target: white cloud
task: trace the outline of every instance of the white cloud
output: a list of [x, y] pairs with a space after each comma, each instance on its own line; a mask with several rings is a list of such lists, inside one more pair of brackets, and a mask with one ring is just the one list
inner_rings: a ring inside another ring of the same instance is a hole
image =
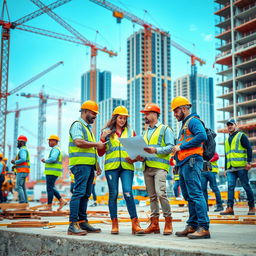
[[212, 41], [214, 39], [212, 34], [207, 34], [201, 33], [202, 38], [203, 36], [204, 41]]
[[190, 24], [189, 29], [191, 32], [197, 31], [198, 29], [196, 25], [194, 24]]

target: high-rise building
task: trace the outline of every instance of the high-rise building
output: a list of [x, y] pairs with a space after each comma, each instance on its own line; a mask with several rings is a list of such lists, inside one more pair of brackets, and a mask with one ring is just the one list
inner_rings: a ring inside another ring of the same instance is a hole
[[[204, 122], [206, 126], [214, 130], [214, 97], [213, 82], [213, 78], [198, 74], [196, 74], [196, 82], [194, 83], [190, 82], [192, 81], [191, 75], [186, 75], [179, 78], [174, 81], [173, 86], [173, 97], [179, 96], [183, 96], [189, 99], [192, 104], [191, 112], [196, 112]], [[173, 122], [173, 128], [176, 135], [177, 136], [180, 129], [180, 125], [175, 118]]]
[[[144, 30], [141, 30], [131, 35], [127, 40], [127, 106], [130, 113], [130, 121], [134, 130], [135, 130], [137, 134], [141, 134], [144, 128], [144, 121], [143, 116], [140, 112], [144, 107], [147, 102], [152, 102], [157, 103], [160, 107], [162, 112], [161, 115], [160, 120], [166, 124], [171, 125], [171, 118], [172, 114], [169, 110], [169, 104], [171, 101], [171, 79], [170, 56], [170, 37], [157, 32], [152, 31], [150, 39], [145, 44], [145, 39]], [[150, 72], [146, 70], [151, 70]]]
[[[256, 7], [256, 0], [215, 0], [216, 5], [215, 9], [216, 21], [216, 37], [218, 41], [216, 61], [217, 74], [220, 76], [217, 82], [220, 91], [218, 97], [220, 101], [217, 105], [222, 105], [217, 110], [223, 112], [219, 118], [218, 123], [218, 132], [226, 134], [225, 124], [228, 118], [233, 117], [238, 121], [238, 125], [241, 130], [245, 131], [248, 136], [253, 149], [254, 161], [256, 156], [256, 95]], [[224, 135], [222, 142], [224, 142]]]
[[[99, 102], [103, 100], [107, 99], [111, 97], [111, 73], [110, 71], [106, 71], [100, 72], [98, 69], [96, 72], [96, 80], [97, 90], [96, 94], [97, 96], [96, 101]], [[90, 99], [90, 71], [88, 71], [81, 76], [81, 101], [83, 102]]]

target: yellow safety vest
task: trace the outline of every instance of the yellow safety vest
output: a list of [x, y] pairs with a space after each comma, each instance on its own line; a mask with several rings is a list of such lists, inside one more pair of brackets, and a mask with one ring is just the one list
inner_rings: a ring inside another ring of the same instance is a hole
[[[95, 148], [94, 147], [88, 148], [80, 148], [76, 146], [70, 134], [69, 145], [69, 163], [71, 166], [80, 165], [95, 165], [96, 163], [97, 157], [97, 153]], [[89, 142], [96, 142], [94, 135], [89, 129], [89, 128], [79, 121], [75, 121], [71, 126], [76, 122], [79, 122], [82, 126], [83, 135], [83, 139]]]
[[45, 169], [44, 174], [47, 175], [61, 176], [62, 174], [63, 167], [62, 166], [62, 155], [61, 151], [59, 147], [56, 147], [52, 148], [52, 149], [49, 155], [50, 158], [51, 154], [51, 153], [54, 148], [58, 149], [59, 151], [59, 155], [57, 161], [54, 163], [45, 163]]
[[232, 140], [231, 145], [229, 143], [228, 138], [226, 139], [225, 144], [225, 151], [227, 162], [227, 167], [228, 169], [232, 167], [242, 167], [246, 166], [247, 162], [247, 150], [241, 144], [241, 138], [243, 134], [242, 132], [238, 132], [234, 137]]
[[179, 174], [174, 174], [174, 181], [176, 181], [180, 179], [179, 176]]
[[[164, 138], [164, 134], [167, 127], [167, 126], [164, 125], [162, 124], [157, 127], [151, 136], [149, 140], [148, 139], [148, 131], [145, 132], [144, 137], [145, 142], [150, 146], [148, 147], [162, 147], [166, 146]], [[162, 169], [169, 171], [170, 167], [170, 165], [169, 163], [171, 154], [156, 154], [156, 157], [147, 157], [145, 163], [144, 161], [144, 165], [151, 167]]]
[[[134, 168], [133, 164], [128, 163], [124, 158], [129, 157], [128, 153], [126, 151], [123, 146], [118, 139], [118, 137], [116, 133], [112, 135], [111, 135], [109, 140], [106, 145], [105, 165], [104, 166], [105, 171], [110, 170], [117, 169], [121, 166], [123, 169], [130, 170], [134, 170]], [[126, 138], [131, 137], [133, 136], [133, 132], [130, 128], [128, 130], [126, 126], [121, 135], [121, 138]]]
[[71, 183], [74, 183], [75, 182], [75, 178], [73, 173], [70, 174]]
[[211, 173], [212, 172], [219, 173], [219, 169], [218, 166], [217, 161], [213, 161], [215, 162], [210, 162], [212, 167]]

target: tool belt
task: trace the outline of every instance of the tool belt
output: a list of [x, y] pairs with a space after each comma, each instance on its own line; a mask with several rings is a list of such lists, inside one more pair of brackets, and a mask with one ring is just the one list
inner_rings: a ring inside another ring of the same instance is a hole
[[204, 161], [203, 166], [202, 172], [211, 172], [212, 170], [212, 166], [210, 162]]

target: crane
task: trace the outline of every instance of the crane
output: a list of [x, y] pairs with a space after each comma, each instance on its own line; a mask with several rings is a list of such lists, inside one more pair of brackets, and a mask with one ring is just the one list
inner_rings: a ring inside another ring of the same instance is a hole
[[109, 50], [105, 47], [103, 47], [87, 39], [80, 33], [60, 17], [49, 8], [43, 4], [40, 0], [29, 0], [32, 2], [40, 8], [44, 10], [49, 16], [62, 26], [78, 39], [83, 42], [84, 45], [89, 46], [91, 50], [90, 67], [90, 99], [95, 100], [96, 100], [97, 93], [96, 82], [96, 57], [98, 53], [98, 51], [101, 51], [107, 53], [110, 57], [115, 56], [118, 54], [114, 52]]
[[63, 102], [66, 102], [81, 103], [81, 101], [73, 98], [59, 97], [45, 94], [43, 89], [37, 94], [25, 93], [21, 93], [20, 96], [28, 98], [39, 98], [39, 107], [38, 128], [38, 153], [37, 168], [37, 172], [38, 178], [41, 178], [41, 158], [43, 157], [44, 153], [44, 149], [42, 149], [42, 145], [44, 144], [45, 140], [45, 132], [46, 112], [47, 100], [53, 100], [58, 102], [58, 135], [61, 139], [61, 134], [62, 114], [62, 106]]
[[[8, 11], [7, 1], [3, 0], [2, 10], [0, 19], [1, 33], [1, 43], [0, 66], [0, 95], [6, 95], [8, 91], [8, 85], [9, 67], [10, 45], [10, 40], [11, 34], [9, 30], [14, 29], [20, 25], [33, 19], [45, 13], [42, 8], [27, 15], [13, 22], [10, 21], [9, 10]], [[0, 97], [0, 151], [4, 153], [5, 149], [6, 122], [6, 117], [4, 114], [7, 109], [7, 97]], [[58, 0], [53, 3], [47, 6], [48, 9], [54, 9], [72, 0]]]
[[[16, 144], [18, 135], [19, 123], [20, 113], [21, 111], [25, 111], [34, 109], [38, 109], [39, 107], [38, 105], [34, 106], [31, 106], [23, 108], [19, 108], [18, 103], [16, 103], [16, 109], [10, 110], [8, 110], [4, 113], [7, 115], [11, 113], [15, 113], [14, 118], [14, 125], [13, 148], [13, 158], [17, 157], [16, 156], [17, 151]], [[47, 104], [48, 108], [50, 106], [56, 105], [55, 101], [54, 103]]]

